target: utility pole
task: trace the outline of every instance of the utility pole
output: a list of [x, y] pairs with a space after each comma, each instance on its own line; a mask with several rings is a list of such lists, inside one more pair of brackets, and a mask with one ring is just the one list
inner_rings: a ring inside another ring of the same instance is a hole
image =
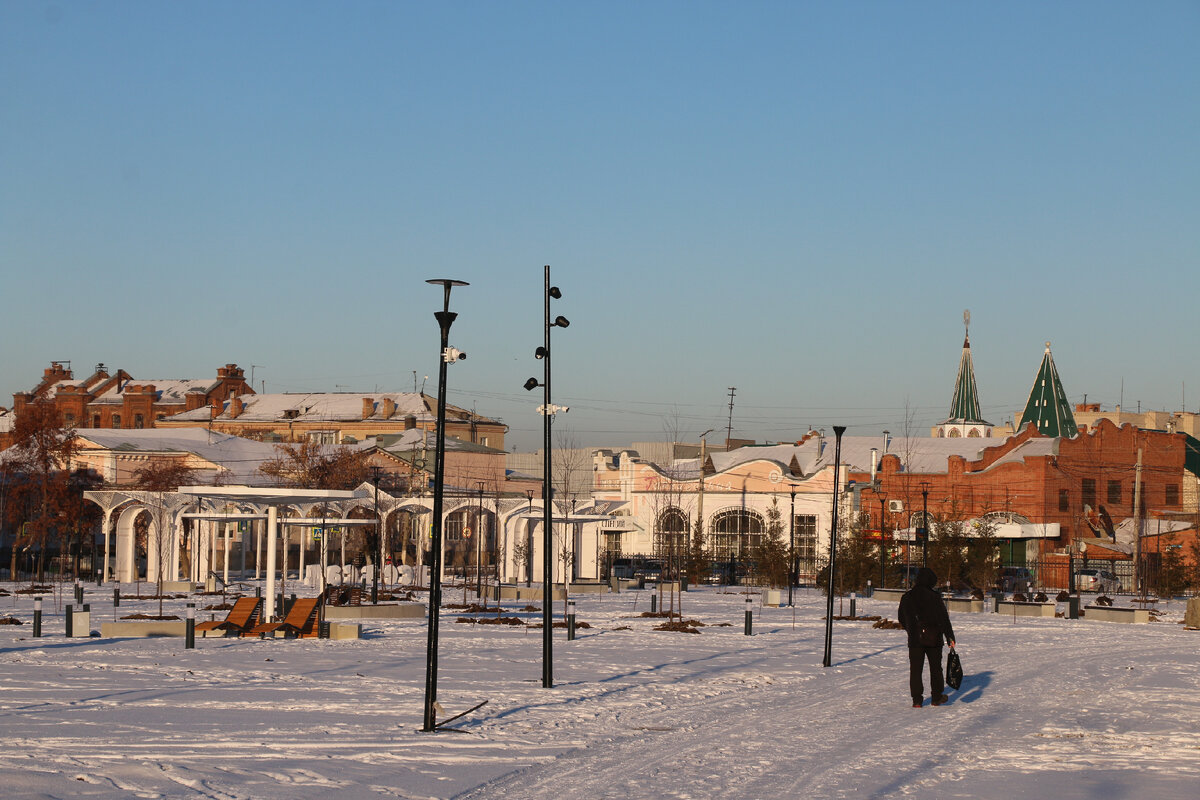
[[1142, 465], [1143, 449], [1139, 447], [1137, 453], [1137, 460], [1135, 470], [1134, 505], [1135, 537], [1134, 582], [1135, 592], [1140, 592], [1141, 598], [1145, 598], [1145, 588], [1142, 583], [1144, 578], [1142, 574], [1142, 524], [1141, 503]]
[[734, 402], [736, 387], [729, 387], [729, 411], [726, 442], [726, 450], [728, 451], [730, 445], [732, 426], [732, 421]]

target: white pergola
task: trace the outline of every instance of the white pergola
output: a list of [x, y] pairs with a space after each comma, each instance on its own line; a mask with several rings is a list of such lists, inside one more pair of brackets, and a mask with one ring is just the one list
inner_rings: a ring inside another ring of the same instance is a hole
[[267, 556], [264, 619], [275, 619], [275, 595], [277, 564], [276, 552], [279, 535], [279, 519], [278, 510], [280, 506], [325, 503], [350, 500], [368, 499], [369, 495], [363, 489], [353, 491], [240, 486], [219, 486], [201, 485], [179, 487], [177, 494], [194, 497], [197, 501], [207, 499], [267, 508]]

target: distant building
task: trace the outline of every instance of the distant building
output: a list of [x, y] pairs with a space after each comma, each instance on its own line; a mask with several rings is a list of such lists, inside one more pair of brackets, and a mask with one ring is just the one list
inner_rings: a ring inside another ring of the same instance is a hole
[[[436, 399], [421, 393], [408, 392], [363, 394], [362, 393], [298, 393], [238, 395], [206, 407], [193, 409], [159, 422], [160, 428], [200, 427], [264, 441], [339, 444], [360, 442], [367, 438], [401, 433], [416, 429], [432, 432], [436, 430]], [[495, 450], [503, 450], [507, 426], [501, 422], [452, 405], [447, 405], [446, 435]]]
[[[215, 379], [152, 379], [136, 380], [121, 368], [110, 374], [104, 364], [98, 364], [91, 375], [81, 380], [75, 379], [68, 362], [52, 362], [40, 382], [31, 392], [14, 393], [12, 414], [15, 422], [27, 405], [39, 397], [52, 400], [61, 413], [65, 424], [81, 429], [143, 429], [156, 427], [160, 421], [179, 413], [223, 402], [234, 395], [254, 394], [244, 378], [243, 370], [232, 363], [218, 369]], [[0, 426], [0, 448], [11, 445], [11, 428], [8, 433]]]

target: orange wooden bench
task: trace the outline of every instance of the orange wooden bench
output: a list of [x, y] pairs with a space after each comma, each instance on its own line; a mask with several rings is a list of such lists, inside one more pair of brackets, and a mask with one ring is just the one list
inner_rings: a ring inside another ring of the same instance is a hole
[[279, 631], [298, 638], [313, 638], [319, 635], [318, 623], [320, 598], [303, 598], [295, 601], [285, 618], [280, 622], [258, 624], [243, 631], [241, 636], [263, 636], [272, 635]]
[[259, 623], [263, 599], [254, 597], [242, 597], [237, 600], [227, 616], [224, 620], [213, 620], [197, 623], [194, 630], [201, 633], [214, 630], [223, 630], [228, 635], [237, 635]]

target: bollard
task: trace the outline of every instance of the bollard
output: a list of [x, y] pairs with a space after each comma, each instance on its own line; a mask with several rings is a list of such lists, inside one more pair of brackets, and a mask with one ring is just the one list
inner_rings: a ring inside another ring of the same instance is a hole
[[73, 637], [73, 605], [66, 605], [65, 628], [65, 637]]
[[657, 613], [657, 594], [651, 594], [650, 599], [650, 613], [652, 614]]
[[1001, 600], [1002, 594], [997, 593], [993, 595], [993, 613], [999, 613], [999, 604]]
[[752, 598], [747, 597], [745, 601], [745, 628], [744, 633], [747, 637], [752, 635]]
[[853, 619], [857, 617], [856, 610], [856, 593], [851, 592], [850, 597], [850, 612], [849, 616]]
[[568, 603], [567, 626], [567, 637], [568, 641], [576, 639], [576, 624], [575, 601], [569, 599]]
[[1079, 613], [1080, 599], [1078, 595], [1071, 595], [1068, 599], [1068, 619], [1077, 620], [1079, 617]]
[[120, 590], [119, 586], [113, 588], [113, 603], [114, 609], [119, 608], [120, 604]]
[[257, 599], [262, 599], [262, 586], [255, 586], [255, 595]]
[[185, 644], [185, 649], [194, 649], [195, 645], [195, 603], [188, 603], [186, 613]]
[[331, 634], [331, 630], [330, 628], [331, 624], [329, 620], [321, 620], [318, 625], [318, 639], [329, 639]]
[[867, 590], [864, 596], [868, 598], [873, 598], [873, 592], [872, 581], [868, 579], [867, 584]]
[[74, 585], [74, 594], [76, 603], [82, 605], [83, 603], [83, 588], [82, 584], [77, 580]]
[[42, 634], [42, 597], [34, 597], [33, 635], [34, 638], [40, 638]]

